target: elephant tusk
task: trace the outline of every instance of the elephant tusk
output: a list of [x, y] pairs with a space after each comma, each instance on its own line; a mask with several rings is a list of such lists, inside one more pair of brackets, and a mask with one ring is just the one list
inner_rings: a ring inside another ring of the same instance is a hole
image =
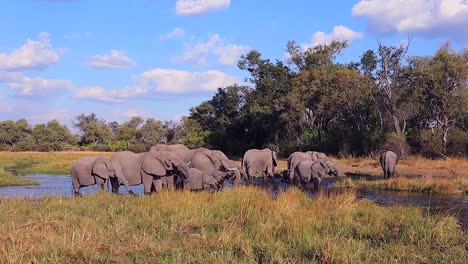
[[192, 163], [191, 162], [190, 160], [187, 164], [184, 165], [188, 166]]
[[229, 167], [225, 168], [230, 171], [233, 171], [239, 169], [237, 168], [227, 168]]

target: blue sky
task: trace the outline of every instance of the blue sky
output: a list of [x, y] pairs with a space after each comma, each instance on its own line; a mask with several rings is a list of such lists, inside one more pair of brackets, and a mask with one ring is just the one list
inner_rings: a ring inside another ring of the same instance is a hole
[[26, 118], [33, 123], [44, 122], [54, 118], [69, 124], [78, 114], [92, 112], [109, 121], [124, 121], [135, 115], [163, 120], [177, 119], [188, 113], [188, 109], [212, 97], [216, 88], [242, 82], [247, 75], [236, 67], [237, 58], [251, 49], [256, 49], [272, 60], [285, 58], [285, 48], [288, 40], [295, 40], [305, 48], [335, 40], [349, 40], [350, 46], [337, 60], [344, 62], [355, 60], [367, 49], [375, 49], [378, 41], [394, 46], [412, 34], [411, 55], [431, 55], [444, 41], [451, 41], [456, 49], [465, 48], [468, 42], [468, 0], [337, 0], [321, 1], [299, 0], [280, 1], [224, 0], [22, 0], [13, 1], [0, 0], [0, 120]]

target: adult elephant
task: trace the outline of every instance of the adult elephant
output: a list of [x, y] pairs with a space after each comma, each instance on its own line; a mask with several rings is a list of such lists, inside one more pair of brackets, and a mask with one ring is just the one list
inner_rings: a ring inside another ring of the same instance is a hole
[[199, 170], [204, 171], [222, 171], [226, 172], [231, 171], [234, 173], [235, 177], [230, 181], [234, 183], [234, 187], [241, 184], [241, 182], [245, 180], [245, 173], [242, 169], [237, 166], [235, 162], [229, 159], [222, 151], [216, 150], [211, 150], [204, 148], [195, 149], [192, 157], [190, 166]]
[[163, 151], [168, 151], [173, 153], [187, 164], [189, 164], [191, 161], [194, 151], [182, 144], [158, 144], [156, 145], [151, 147], [150, 151], [152, 152]]
[[134, 194], [132, 190], [129, 187], [128, 181], [124, 175], [121, 168], [118, 164], [111, 162], [110, 158], [98, 157], [83, 157], [73, 164], [71, 168], [71, 173], [73, 193], [76, 196], [80, 196], [80, 188], [92, 185], [97, 184], [99, 189], [104, 190], [107, 182], [107, 180], [115, 178], [122, 183], [130, 194]]
[[300, 183], [305, 184], [309, 182], [313, 182], [315, 190], [320, 190], [321, 185], [321, 181], [324, 175], [332, 173], [333, 174], [335, 173], [330, 166], [330, 163], [322, 159], [314, 161], [310, 160], [306, 160], [300, 161], [298, 165], [295, 168], [295, 173], [300, 181]]
[[[149, 194], [153, 191], [160, 191], [164, 184], [169, 184], [168, 188], [171, 188], [170, 183], [174, 182], [173, 177], [187, 177], [189, 168], [183, 161], [174, 154], [168, 151], [152, 151], [138, 154], [130, 151], [124, 151], [114, 154], [111, 158], [112, 162], [120, 165], [129, 185], [135, 185], [144, 184], [144, 193]], [[118, 189], [120, 185], [119, 181], [111, 180], [112, 188], [113, 192], [118, 193]]]
[[287, 176], [288, 177], [284, 180], [291, 182], [293, 182], [298, 179], [295, 175], [295, 169], [300, 162], [306, 160], [314, 161], [319, 160], [329, 161], [330, 165], [332, 165], [337, 172], [337, 170], [336, 166], [330, 160], [327, 155], [321, 152], [312, 151], [300, 152], [298, 151], [291, 154], [288, 159], [288, 168], [286, 173], [283, 174]]
[[262, 173], [264, 181], [266, 183], [267, 177], [274, 178], [274, 169], [278, 163], [277, 156], [277, 152], [271, 150], [267, 148], [263, 149], [251, 149], [247, 151], [244, 155], [242, 162], [242, 166], [247, 175], [248, 181], [251, 182], [255, 173]]
[[395, 168], [398, 162], [398, 157], [396, 153], [392, 151], [385, 151], [381, 153], [380, 160], [383, 171], [383, 175], [385, 179], [389, 178], [394, 176], [395, 170]]

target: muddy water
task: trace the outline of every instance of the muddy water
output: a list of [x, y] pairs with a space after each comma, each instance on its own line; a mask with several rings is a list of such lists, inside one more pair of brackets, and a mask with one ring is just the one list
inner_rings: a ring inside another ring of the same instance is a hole
[[[384, 206], [403, 205], [408, 205], [421, 207], [429, 213], [456, 215], [465, 229], [468, 227], [468, 199], [464, 196], [434, 195], [410, 192], [382, 191], [375, 191], [371, 192], [362, 192], [357, 195], [358, 199], [368, 199]], [[68, 196], [72, 194], [71, 180], [69, 175], [56, 175], [36, 174], [23, 177], [35, 181], [40, 182], [40, 185], [34, 186], [24, 186], [4, 187], [0, 188], [0, 197], [39, 197], [47, 195], [59, 196], [57, 195]], [[272, 182], [263, 183], [263, 179], [259, 178], [255, 180], [254, 185], [268, 192], [276, 197], [280, 192], [288, 189], [292, 185], [285, 184], [278, 177]], [[322, 182], [322, 188], [327, 191], [336, 191], [329, 187], [338, 178], [325, 178]], [[85, 187], [81, 188], [80, 192], [85, 195], [97, 192], [98, 188], [95, 184], [94, 186]], [[302, 189], [311, 196], [317, 195], [313, 190], [312, 186], [306, 186]], [[143, 194], [143, 185], [131, 187], [136, 194]], [[127, 194], [123, 185], [120, 189], [123, 194]], [[227, 184], [226, 188], [230, 188]]]

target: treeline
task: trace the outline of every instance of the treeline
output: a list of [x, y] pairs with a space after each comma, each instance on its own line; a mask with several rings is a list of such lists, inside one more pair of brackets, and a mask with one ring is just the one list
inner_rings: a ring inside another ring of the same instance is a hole
[[468, 49], [456, 51], [448, 43], [441, 46], [432, 56], [417, 57], [406, 54], [411, 40], [398, 46], [386, 46], [379, 44], [378, 49], [365, 51], [357, 61], [343, 64], [337, 62], [336, 58], [347, 46], [347, 42], [337, 42], [304, 50], [291, 40], [286, 47], [290, 62], [286, 64], [279, 60], [273, 61], [263, 58], [259, 51], [254, 50], [241, 57], [237, 67], [247, 72], [250, 86], [235, 85], [218, 89], [213, 98], [190, 109], [190, 114], [178, 123], [135, 117], [121, 124], [100, 119], [94, 114], [82, 114], [74, 119], [73, 125], [78, 133], [74, 134], [66, 127], [55, 120], [32, 127], [26, 120], [0, 122], [0, 149], [19, 151], [29, 150], [44, 151], [73, 149], [107, 151], [130, 150], [137, 152], [148, 150], [152, 145], [159, 143], [182, 143], [191, 148], [204, 147], [219, 149], [230, 155], [241, 156], [247, 149], [268, 147], [287, 154], [297, 150], [311, 149], [342, 156], [372, 155], [384, 148], [393, 150], [401, 155], [416, 154], [432, 157], [468, 154]]
[[158, 143], [167, 143], [180, 141], [180, 137], [175, 137], [182, 132], [181, 130], [182, 126], [172, 122], [163, 122], [150, 118], [145, 120], [140, 117], [133, 117], [128, 121], [121, 124], [117, 122], [108, 122], [98, 118], [95, 113], [78, 115], [73, 122], [73, 126], [78, 133], [76, 134], [72, 133], [69, 128], [55, 120], [50, 121], [46, 124], [38, 124], [34, 126], [30, 125], [27, 120], [21, 119], [15, 122], [10, 120], [0, 122], [0, 150], [7, 151], [52, 151], [75, 150], [112, 151], [130, 150], [136, 152], [148, 151], [150, 147]]
[[199, 127], [205, 137], [203, 141], [207, 144], [231, 154], [241, 155], [246, 149], [268, 147], [279, 150], [285, 154], [298, 150], [312, 149], [344, 156], [372, 155], [383, 148], [392, 149], [401, 155], [418, 154], [433, 157], [440, 157], [448, 155], [466, 155], [468, 151], [468, 50], [455, 51], [448, 43], [441, 46], [434, 55], [422, 57], [407, 56], [411, 39], [398, 46], [379, 45], [378, 49], [365, 51], [357, 61], [345, 64], [337, 63], [335, 59], [347, 46], [347, 42], [334, 42], [329, 45], [313, 47], [305, 51], [292, 40], [286, 47], [291, 62], [287, 65], [278, 60], [274, 62], [262, 57], [260, 52], [254, 50], [243, 56], [237, 66], [249, 74], [248, 80], [254, 87], [234, 86], [219, 89], [212, 99], [191, 109], [189, 119]]

